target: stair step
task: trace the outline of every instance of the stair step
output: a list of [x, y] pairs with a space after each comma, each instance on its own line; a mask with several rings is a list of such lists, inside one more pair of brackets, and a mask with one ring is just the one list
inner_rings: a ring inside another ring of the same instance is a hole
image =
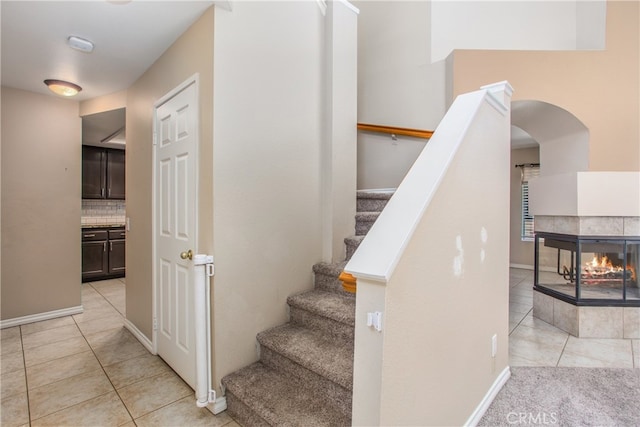
[[356, 212], [356, 235], [361, 236], [366, 235], [380, 215], [380, 212]]
[[299, 377], [314, 378], [309, 372], [316, 374], [331, 381], [348, 390], [352, 390], [353, 372], [353, 341], [341, 339], [289, 323], [261, 332], [257, 335], [257, 339], [261, 346], [267, 348], [300, 366], [294, 367], [287, 363], [277, 367]]
[[226, 387], [227, 409], [230, 415], [240, 423], [247, 426], [265, 426], [269, 425], [288, 426], [351, 426], [350, 416], [346, 416], [332, 406], [327, 404], [326, 400], [301, 379], [278, 372], [258, 362], [234, 373], [222, 379], [222, 383]]
[[328, 263], [322, 262], [318, 263], [313, 266], [314, 277], [314, 283], [316, 288], [333, 292], [344, 295], [348, 294], [342, 289], [342, 283], [338, 278], [346, 265], [346, 261], [336, 263]]
[[353, 294], [340, 294], [333, 292], [315, 289], [314, 290], [291, 296], [286, 300], [290, 307], [290, 315], [291, 323], [311, 329], [317, 330], [330, 335], [353, 341], [354, 337], [355, 313], [355, 299]]
[[346, 260], [350, 260], [353, 255], [365, 236], [363, 235], [361, 236], [351, 236], [344, 239], [344, 242], [346, 246]]
[[378, 212], [382, 211], [384, 207], [392, 196], [394, 190], [384, 191], [375, 191], [357, 190], [357, 212]]

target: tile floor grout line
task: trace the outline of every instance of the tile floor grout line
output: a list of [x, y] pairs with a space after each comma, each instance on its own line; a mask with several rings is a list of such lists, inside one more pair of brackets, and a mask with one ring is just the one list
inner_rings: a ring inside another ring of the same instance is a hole
[[[119, 313], [122, 317], [126, 319], [125, 314], [121, 313], [113, 304], [109, 299], [104, 296], [101, 292], [91, 284], [95, 282], [88, 282], [89, 286], [97, 292], [107, 303]], [[126, 302], [125, 304], [125, 312], [126, 310]], [[126, 300], [126, 295], [125, 297], [125, 302]]]
[[[54, 384], [83, 375], [96, 371], [98, 371], [98, 368], [95, 368], [95, 369], [83, 372], [53, 381], [49, 383], [37, 386], [32, 388], [32, 390], [34, 390]], [[80, 353], [76, 353], [73, 355], [82, 354]], [[60, 360], [58, 359], [52, 359], [55, 360]]]
[[[118, 397], [118, 398], [127, 412], [131, 420], [137, 425], [134, 420], [134, 418], [129, 409], [123, 400], [108, 374], [104, 368], [103, 364], [98, 357], [94, 349], [88, 341], [84, 333], [80, 331], [82, 335], [97, 361], [103, 373], [109, 382], [113, 390]], [[73, 319], [76, 324], [76, 326], [78, 322], [74, 319]], [[103, 299], [105, 297], [101, 294], [100, 294]], [[121, 316], [119, 312], [117, 314]]]
[[524, 320], [529, 314], [533, 310], [533, 306], [527, 313], [523, 315], [523, 316], [513, 329], [508, 335], [509, 336], [511, 336], [522, 323]]
[[[116, 388], [108, 374], [106, 372], [105, 367], [98, 357], [93, 348], [88, 341], [86, 337], [82, 331], [81, 332], [94, 355], [98, 361], [99, 364], [104, 373], [111, 385], [118, 398], [127, 412], [133, 423], [137, 426], [137, 424], [133, 415], [130, 410], [125, 403], [117, 388]], [[114, 308], [120, 317], [124, 318], [123, 314], [101, 293], [92, 285], [92, 282], [88, 282], [89, 286], [102, 298]], [[131, 360], [130, 358], [126, 360]]]
[[19, 333], [20, 341], [22, 352], [22, 356], [24, 371], [26, 393], [27, 405], [27, 416], [29, 425], [31, 425], [31, 410], [29, 390], [27, 372], [26, 362], [26, 358], [24, 352], [24, 344], [22, 338], [22, 324], [19, 327]]
[[561, 360], [564, 353], [569, 340], [571, 336], [571, 334], [568, 334], [565, 340], [565, 342], [559, 356], [555, 366], [558, 367], [559, 367], [560, 360]]
[[145, 413], [134, 419], [132, 416], [132, 418], [135, 423], [136, 418], [138, 421], [139, 419], [158, 411], [168, 406], [172, 405], [181, 400], [185, 399], [190, 396], [183, 396], [171, 402], [165, 404], [149, 412]]
[[32, 421], [36, 421], [41, 419], [61, 412], [75, 407], [79, 405], [83, 404], [91, 400], [105, 395], [111, 392], [106, 392], [92, 397], [83, 401], [78, 402], [66, 407], [59, 409], [55, 411], [42, 416], [33, 420], [29, 419]]
[[635, 360], [634, 351], [633, 340], [631, 339], [629, 339], [630, 344], [631, 348], [631, 364], [633, 370], [635, 367]]

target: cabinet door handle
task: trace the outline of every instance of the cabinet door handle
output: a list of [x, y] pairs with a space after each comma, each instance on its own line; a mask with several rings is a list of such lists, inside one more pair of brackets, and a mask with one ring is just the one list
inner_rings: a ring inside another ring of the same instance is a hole
[[113, 250], [113, 242], [110, 242], [110, 252], [114, 251]]
[[106, 242], [104, 242], [103, 245], [103, 252], [106, 252]]
[[112, 196], [111, 195], [111, 188], [109, 188], [108, 191], [108, 197]]
[[103, 188], [101, 188], [101, 197], [104, 197], [105, 195], [105, 189]]
[[84, 234], [83, 236], [86, 238], [93, 237], [97, 236], [94, 234]]

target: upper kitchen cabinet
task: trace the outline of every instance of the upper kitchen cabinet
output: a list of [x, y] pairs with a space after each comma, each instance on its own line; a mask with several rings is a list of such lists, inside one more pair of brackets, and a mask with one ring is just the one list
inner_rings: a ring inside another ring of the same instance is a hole
[[125, 199], [125, 150], [107, 150], [106, 176], [107, 182], [107, 198], [112, 199]]
[[124, 150], [107, 149], [103, 148], [88, 146], [82, 146], [82, 199], [125, 199], [125, 154]]

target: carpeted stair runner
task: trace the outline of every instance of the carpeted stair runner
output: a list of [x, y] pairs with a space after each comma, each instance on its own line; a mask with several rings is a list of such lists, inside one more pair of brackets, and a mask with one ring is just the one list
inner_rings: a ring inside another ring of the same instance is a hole
[[344, 243], [345, 241], [346, 249], [346, 260], [350, 260], [353, 255], [365, 236], [363, 235], [361, 236], [352, 236], [345, 238]]
[[290, 308], [290, 322], [300, 326], [321, 331], [333, 337], [337, 337], [353, 341], [355, 316], [354, 307], [354, 298], [350, 295], [344, 295], [319, 289], [291, 296], [286, 300]]
[[313, 290], [290, 296], [287, 300], [290, 311], [290, 322], [259, 333], [257, 339], [260, 346], [260, 361], [224, 377], [222, 383], [226, 390], [227, 410], [236, 421], [245, 426], [346, 426], [351, 424], [353, 365], [353, 347], [355, 316], [355, 296], [344, 291], [338, 277], [393, 193], [357, 191], [356, 235], [345, 238], [347, 260], [337, 263], [319, 263], [313, 266], [315, 281]]

